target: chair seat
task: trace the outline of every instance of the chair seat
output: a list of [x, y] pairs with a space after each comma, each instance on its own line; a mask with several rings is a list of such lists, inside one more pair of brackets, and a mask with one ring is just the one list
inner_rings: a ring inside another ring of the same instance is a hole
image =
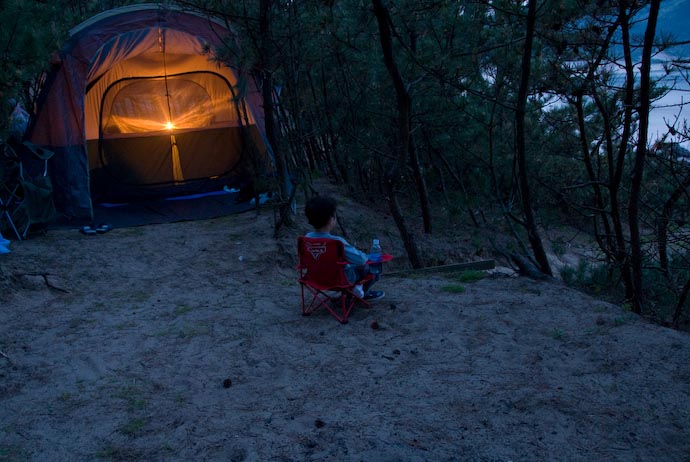
[[325, 238], [310, 238], [302, 236], [298, 238], [299, 276], [298, 281], [301, 286], [302, 298], [302, 315], [307, 316], [321, 309], [325, 309], [342, 324], [347, 323], [349, 316], [358, 302], [365, 306], [370, 306], [365, 300], [356, 294], [355, 287], [373, 278], [370, 274], [362, 280], [353, 283], [348, 280], [345, 273], [345, 269], [348, 264], [344, 257], [344, 248], [343, 243], [337, 240]]

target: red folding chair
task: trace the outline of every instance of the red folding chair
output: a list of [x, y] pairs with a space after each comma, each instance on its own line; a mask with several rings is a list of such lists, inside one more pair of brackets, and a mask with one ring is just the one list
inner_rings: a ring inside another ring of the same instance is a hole
[[298, 237], [299, 281], [302, 291], [302, 315], [307, 316], [320, 309], [325, 308], [342, 324], [347, 323], [349, 315], [357, 302], [361, 302], [365, 307], [370, 305], [355, 293], [353, 289], [358, 284], [362, 284], [372, 278], [371, 274], [361, 281], [354, 283], [349, 282], [345, 274], [344, 268], [348, 263], [344, 257], [344, 247], [342, 242], [333, 239]]

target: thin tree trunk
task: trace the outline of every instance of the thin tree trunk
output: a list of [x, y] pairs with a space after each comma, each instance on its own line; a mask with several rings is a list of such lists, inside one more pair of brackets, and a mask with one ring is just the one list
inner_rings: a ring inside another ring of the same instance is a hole
[[634, 286], [630, 260], [627, 250], [623, 228], [619, 200], [619, 194], [625, 163], [625, 159], [628, 152], [628, 145], [631, 137], [634, 91], [634, 70], [631, 53], [630, 32], [630, 16], [627, 9], [627, 2], [621, 1], [619, 5], [619, 12], [626, 78], [623, 103], [624, 113], [622, 132], [616, 159], [609, 159], [610, 179], [611, 209], [612, 218], [616, 235], [618, 250], [618, 260], [621, 266], [621, 273], [625, 287], [626, 299], [631, 301], [634, 297]]
[[579, 131], [580, 146], [587, 173], [591, 182], [594, 194], [594, 204], [597, 211], [594, 217], [595, 231], [598, 228], [597, 223], [597, 215], [604, 229], [604, 241], [599, 233], [595, 232], [595, 238], [599, 244], [600, 248], [608, 255], [612, 255], [615, 250], [615, 244], [613, 240], [609, 219], [606, 213], [606, 209], [601, 186], [599, 182], [600, 180], [594, 169], [589, 148], [589, 140], [587, 136], [583, 104], [583, 94], [579, 93], [576, 97], [575, 105], [577, 114], [577, 119]]
[[425, 233], [431, 233], [431, 217], [428, 191], [419, 160], [414, 139], [411, 133], [411, 112], [412, 100], [393, 57], [392, 49], [390, 24], [391, 22], [389, 13], [380, 0], [374, 0], [374, 11], [377, 17], [381, 37], [382, 47], [388, 47], [383, 51], [385, 64], [393, 82], [398, 103], [399, 115], [399, 126], [402, 141], [399, 153], [400, 163], [394, 168], [399, 172], [401, 166], [407, 164], [411, 167], [422, 214], [423, 224]]
[[384, 181], [390, 210], [397, 224], [411, 263], [414, 268], [419, 268], [423, 266], [413, 235], [409, 231], [398, 203], [395, 185], [401, 174], [401, 166], [405, 165], [410, 145], [410, 125], [411, 101], [393, 57], [389, 15], [381, 0], [372, 0], [374, 12], [377, 20], [384, 63], [392, 80], [395, 89], [398, 106], [400, 141], [397, 148], [398, 152], [398, 160], [387, 173]]
[[414, 236], [410, 233], [409, 228], [406, 224], [405, 219], [398, 201], [397, 195], [393, 189], [394, 187], [393, 183], [387, 180], [385, 183], [387, 195], [387, 199], [389, 203], [389, 208], [398, 228], [410, 261], [413, 268], [421, 268], [424, 266], [415, 242]]
[[[595, 77], [597, 68], [599, 69], [617, 29], [612, 25], [608, 30], [606, 37], [600, 47], [600, 51], [590, 65], [586, 76], [580, 87], [576, 90], [574, 104], [576, 108], [580, 145], [586, 170], [592, 185], [594, 197], [594, 208], [596, 212], [593, 216], [594, 237], [600, 248], [607, 256], [610, 261], [617, 261], [616, 242], [612, 229], [611, 221], [607, 211], [604, 190], [599, 169], [595, 169], [592, 160], [597, 158], [597, 154], [600, 142], [595, 150], [590, 150], [590, 141], [587, 135], [583, 100], [585, 92], [590, 91], [596, 97], [597, 87]], [[610, 118], [604, 117], [605, 140], [610, 141]], [[606, 114], [602, 106], [596, 102], [602, 116]], [[603, 235], [599, 231], [599, 219], [603, 228]], [[619, 16], [614, 24], [619, 24], [622, 18]]]
[[[416, 186], [422, 214], [424, 232], [429, 235], [432, 231], [432, 223], [430, 202], [427, 184], [419, 157], [418, 149], [414, 137], [411, 132], [409, 139], [409, 144], [408, 148], [410, 164]], [[409, 30], [410, 42], [410, 49], [416, 56], [416, 48], [418, 35], [414, 29]], [[410, 112], [409, 117], [412, 117]], [[409, 129], [412, 130], [410, 125]]]
[[[616, 161], [615, 150], [612, 135], [611, 116], [595, 92], [594, 100], [602, 116], [608, 169], [608, 181], [610, 214], [614, 235], [615, 246], [612, 247], [613, 251], [613, 260], [619, 268], [625, 289], [625, 296], [626, 300], [632, 299], [632, 279], [627, 251], [626, 241], [622, 224], [621, 212], [618, 198], [622, 174], [618, 171], [623, 168], [623, 164]], [[622, 133], [624, 138], [628, 137], [629, 130], [624, 128]], [[629, 127], [629, 120], [623, 123]]]
[[410, 161], [420, 203], [420, 207], [422, 212], [423, 224], [425, 233], [430, 234], [432, 231], [432, 224], [430, 208], [430, 204], [428, 190], [420, 162], [414, 137], [410, 136], [410, 145], [409, 147]]
[[[347, 67], [339, 54], [336, 54], [337, 66], [339, 73], [334, 73], [334, 79], [338, 85], [337, 91], [343, 94], [347, 99], [346, 109], [349, 116], [351, 128], [354, 130], [357, 126], [357, 113], [355, 109], [357, 106], [353, 100], [348, 79], [344, 74], [343, 70]], [[349, 150], [341, 150], [336, 158], [336, 162], [339, 166], [341, 170], [341, 176], [345, 184], [350, 186], [353, 181], [350, 172], [350, 168], [351, 164]], [[326, 93], [326, 76], [329, 71], [322, 62], [322, 92]]]
[[632, 311], [638, 314], [642, 313], [643, 295], [642, 254], [639, 221], [639, 205], [644, 169], [644, 165], [647, 152], [647, 138], [649, 126], [651, 57], [657, 21], [661, 0], [651, 0], [648, 20], [644, 38], [640, 75], [640, 91], [639, 130], [638, 141], [631, 181], [631, 190], [629, 200], [629, 218], [631, 257], [631, 263], [633, 275], [633, 288]]
[[664, 204], [662, 210], [662, 214], [659, 220], [657, 231], [659, 260], [660, 267], [668, 277], [669, 275], [669, 268], [667, 244], [668, 240], [668, 225], [671, 218], [674, 205], [690, 187], [690, 174], [688, 174], [673, 192]]
[[535, 29], [536, 15], [536, 0], [529, 0], [527, 18], [525, 43], [522, 62], [520, 83], [516, 111], [516, 151], [520, 192], [528, 237], [536, 261], [543, 273], [551, 277], [552, 273], [538, 229], [532, 207], [526, 162], [525, 119], [529, 85], [532, 48]]
[[682, 289], [677, 303], [675, 308], [672, 320], [672, 324], [674, 328], [678, 328], [680, 323], [680, 318], [682, 314], [683, 307], [687, 299], [688, 293], [690, 290], [690, 279], [688, 279]]
[[[318, 139], [323, 150], [323, 155], [327, 163], [329, 171], [338, 184], [342, 183], [342, 179], [334, 158], [335, 154], [333, 132], [331, 125], [331, 117], [322, 113], [320, 108], [325, 108], [327, 113], [329, 105], [326, 89], [324, 88], [322, 105], [316, 103], [319, 99], [313, 79], [312, 72], [308, 70], [307, 76], [316, 112], [316, 123], [319, 128], [317, 140]], [[327, 125], [327, 130], [323, 126], [324, 121]]]
[[458, 174], [454, 170], [445, 156], [437, 149], [431, 145], [431, 141], [425, 130], [424, 136], [431, 152], [433, 154], [441, 160], [442, 164], [460, 188], [466, 200], [466, 206], [467, 212], [475, 227], [480, 227], [475, 214], [469, 204], [469, 196], [464, 183]]
[[[262, 73], [262, 91], [266, 136], [273, 151], [278, 182], [279, 196], [283, 203], [279, 206], [280, 220], [276, 226], [276, 234], [281, 225], [291, 226], [293, 222], [291, 207], [287, 199], [290, 195], [288, 189], [289, 182], [286, 162], [278, 145], [275, 129], [275, 121], [273, 99], [273, 83], [271, 67], [269, 62], [270, 50], [269, 43], [271, 31], [270, 26], [271, 22], [270, 11], [272, 0], [260, 0], [260, 54]], [[259, 203], [258, 197], [256, 198], [257, 210]]]

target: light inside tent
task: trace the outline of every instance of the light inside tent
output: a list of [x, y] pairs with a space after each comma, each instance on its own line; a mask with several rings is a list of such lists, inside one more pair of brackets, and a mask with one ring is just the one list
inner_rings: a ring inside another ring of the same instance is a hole
[[[88, 140], [123, 138], [169, 134], [171, 131], [180, 132], [204, 130], [209, 128], [247, 126], [255, 124], [252, 115], [235, 106], [233, 98], [235, 92], [227, 78], [221, 75], [206, 71], [167, 76], [167, 88], [165, 76], [136, 78], [128, 77], [114, 82], [100, 81], [87, 93], [86, 116], [86, 135]], [[174, 125], [173, 130], [169, 129], [168, 122]], [[202, 63], [207, 59], [202, 57]]]
[[[195, 80], [190, 77], [169, 77], [167, 83], [162, 79], [152, 79], [130, 80], [119, 82], [108, 94], [113, 96], [105, 99], [102, 120], [102, 136], [112, 137], [184, 130], [204, 129], [219, 124], [227, 125], [234, 118], [233, 107], [227, 99], [215, 94], [214, 87], [205, 84], [210, 76], [202, 75]], [[228, 94], [226, 85], [223, 93]]]

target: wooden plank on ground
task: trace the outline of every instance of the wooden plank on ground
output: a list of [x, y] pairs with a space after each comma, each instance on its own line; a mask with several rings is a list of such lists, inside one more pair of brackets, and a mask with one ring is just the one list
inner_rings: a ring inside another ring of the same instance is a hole
[[435, 266], [413, 269], [409, 269], [386, 272], [384, 270], [384, 275], [389, 276], [403, 276], [408, 274], [429, 273], [443, 273], [474, 270], [480, 271], [485, 270], [495, 269], [495, 260], [482, 260], [480, 261], [476, 261], [470, 262], [449, 264], [445, 265]]

